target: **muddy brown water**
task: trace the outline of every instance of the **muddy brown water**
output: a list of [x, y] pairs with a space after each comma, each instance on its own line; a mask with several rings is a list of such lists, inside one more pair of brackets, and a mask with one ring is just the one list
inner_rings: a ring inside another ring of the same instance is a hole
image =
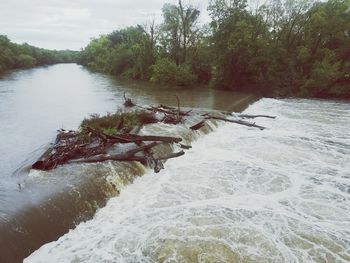
[[[30, 164], [39, 157], [55, 136], [55, 131], [60, 128], [75, 129], [83, 118], [93, 113], [114, 112], [123, 101], [124, 92], [139, 104], [154, 104], [177, 105], [176, 95], [180, 98], [181, 106], [186, 107], [204, 108], [229, 111], [241, 111], [258, 98], [250, 95], [202, 88], [185, 89], [166, 87], [137, 82], [121, 81], [105, 75], [92, 72], [76, 64], [61, 64], [52, 66], [12, 72], [0, 77], [0, 262], [18, 262], [45, 243], [56, 239], [81, 222], [90, 218], [98, 207], [104, 206], [107, 200], [117, 192], [105, 182], [111, 171], [110, 167], [95, 165], [88, 168], [83, 166], [64, 167], [46, 176], [29, 173]], [[122, 178], [127, 182], [132, 182], [133, 176], [142, 174], [143, 167], [136, 164], [124, 163], [114, 169], [126, 171]]]

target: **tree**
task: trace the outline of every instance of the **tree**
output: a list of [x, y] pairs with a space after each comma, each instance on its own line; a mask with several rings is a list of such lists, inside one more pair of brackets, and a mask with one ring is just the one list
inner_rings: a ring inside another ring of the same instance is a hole
[[[158, 27], [154, 22], [147, 25], [130, 27], [115, 31], [108, 35], [92, 40], [82, 53], [83, 64], [97, 70], [129, 78], [150, 80], [162, 83], [189, 86], [195, 83], [207, 84], [210, 80], [214, 87], [233, 90], [252, 92], [268, 96], [350, 97], [350, 0], [332, 0], [316, 2], [318, 0], [268, 0], [262, 6], [258, 3], [254, 8], [245, 0], [211, 0], [208, 9], [212, 20], [209, 26], [198, 26], [199, 10], [190, 5], [184, 5], [181, 0], [176, 4], [165, 4], [162, 9], [164, 22]], [[5, 47], [6, 55], [0, 58], [2, 64], [10, 64], [14, 61], [7, 58], [19, 55], [9, 47]], [[22, 51], [36, 58], [35, 51], [21, 46]], [[6, 44], [6, 38], [1, 41]]]
[[0, 35], [0, 73], [6, 70], [18, 68], [27, 68], [42, 65], [52, 64], [56, 63], [75, 62], [79, 61], [79, 52], [75, 51], [66, 50], [62, 51], [50, 50], [43, 49], [32, 46], [26, 43], [22, 44], [16, 44], [11, 42], [6, 36]]
[[212, 30], [213, 53], [215, 54], [215, 70], [214, 74], [213, 85], [221, 88], [239, 90], [262, 91], [268, 82], [268, 69], [269, 59], [266, 55], [268, 46], [269, 35], [268, 28], [261, 15], [253, 15], [246, 10], [247, 2], [243, 0], [228, 1], [222, 0], [210, 1], [209, 11], [213, 20], [211, 24]]
[[198, 28], [196, 25], [200, 12], [199, 10], [191, 6], [184, 6], [181, 0], [179, 0], [178, 5], [166, 4], [162, 8], [164, 21], [161, 27], [161, 31], [162, 35], [161, 44], [164, 50], [169, 53], [171, 59], [173, 59], [177, 65], [183, 63], [187, 62], [188, 54], [188, 49], [194, 46], [195, 42], [197, 38], [196, 35], [198, 32]]

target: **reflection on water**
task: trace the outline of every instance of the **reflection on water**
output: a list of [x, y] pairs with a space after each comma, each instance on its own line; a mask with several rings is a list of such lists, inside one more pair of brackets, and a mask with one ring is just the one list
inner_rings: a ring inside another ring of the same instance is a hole
[[244, 100], [247, 98], [241, 94], [228, 91], [216, 90], [208, 89], [203, 87], [193, 88], [192, 89], [175, 87], [163, 87], [158, 85], [145, 82], [137, 82], [123, 81], [111, 79], [111, 85], [109, 89], [114, 90], [117, 86], [120, 91], [119, 96], [122, 95], [122, 92], [126, 92], [128, 97], [134, 98], [138, 102], [145, 104], [163, 104], [177, 106], [177, 100], [175, 95], [179, 96], [181, 106], [188, 107], [205, 108], [230, 111], [239, 111], [245, 108], [244, 107], [238, 108], [236, 106], [240, 100]]

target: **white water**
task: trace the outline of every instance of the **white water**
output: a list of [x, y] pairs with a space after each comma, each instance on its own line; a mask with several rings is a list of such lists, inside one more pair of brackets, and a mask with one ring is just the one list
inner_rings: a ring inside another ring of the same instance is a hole
[[263, 99], [251, 106], [245, 113], [277, 115], [278, 119], [257, 119], [257, 124], [270, 127], [263, 131], [232, 124], [223, 124], [214, 132], [199, 139], [183, 157], [168, 161], [165, 170], [156, 175], [150, 172], [122, 190], [120, 196], [111, 199], [105, 208], [100, 209], [93, 219], [79, 225], [57, 241], [44, 245], [23, 262], [53, 262], [252, 262], [350, 262], [350, 104], [303, 100], [279, 100]]

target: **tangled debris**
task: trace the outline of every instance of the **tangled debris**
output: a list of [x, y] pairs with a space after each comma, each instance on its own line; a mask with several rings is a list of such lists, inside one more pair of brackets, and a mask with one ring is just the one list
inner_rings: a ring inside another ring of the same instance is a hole
[[[185, 153], [183, 150], [160, 157], [156, 157], [152, 149], [157, 146], [163, 144], [176, 144], [182, 149], [188, 149], [192, 146], [181, 144], [182, 138], [176, 137], [148, 135], [137, 135], [143, 125], [155, 123], [164, 123], [174, 125], [185, 122], [185, 117], [194, 115], [193, 110], [181, 111], [179, 99], [177, 108], [163, 105], [143, 107], [137, 105], [129, 98], [124, 96], [125, 101], [124, 104], [125, 108], [134, 108], [133, 111], [122, 111], [104, 116], [92, 115], [81, 123], [80, 128], [76, 131], [67, 131], [63, 129], [59, 130], [54, 144], [43, 154], [41, 158], [32, 165], [32, 169], [45, 170], [50, 170], [55, 168], [59, 165], [70, 163], [86, 163], [101, 162], [109, 160], [120, 161], [138, 161], [158, 172], [164, 168], [163, 163], [165, 160], [181, 156]], [[232, 119], [207, 113], [200, 115], [203, 118], [196, 124], [187, 128], [194, 131], [198, 130], [204, 126], [207, 120], [212, 119], [224, 121], [261, 129], [262, 130], [266, 128], [243, 120], [260, 117], [275, 118], [275, 116], [261, 115], [237, 115], [242, 119]], [[122, 151], [116, 152], [110, 149], [122, 148]], [[131, 147], [121, 147], [122, 143]], [[226, 116], [231, 113], [224, 113]]]

